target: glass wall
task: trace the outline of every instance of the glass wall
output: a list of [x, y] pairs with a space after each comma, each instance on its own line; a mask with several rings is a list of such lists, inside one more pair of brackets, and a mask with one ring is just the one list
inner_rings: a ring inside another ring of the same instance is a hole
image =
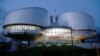
[[[39, 36], [36, 40], [36, 43], [38, 43], [42, 42], [42, 44], [50, 44], [54, 45], [61, 44], [69, 44], [70, 43], [71, 45], [72, 41], [72, 38], [71, 29], [61, 28], [48, 28], [50, 29], [46, 29], [41, 32], [42, 34], [39, 39]], [[41, 39], [41, 40], [40, 41], [40, 39]]]
[[93, 31], [74, 31], [70, 29], [58, 28], [48, 28], [50, 29], [46, 29], [41, 32], [42, 34], [42, 35], [37, 37], [35, 41], [35, 42], [39, 44], [39, 43], [42, 44], [55, 44], [53, 45], [60, 44], [70, 44], [75, 43], [73, 44], [78, 43], [84, 43], [81, 41], [87, 38], [91, 38], [95, 36], [95, 32]]
[[41, 30], [41, 28], [37, 26], [24, 25], [10, 25], [12, 26], [7, 26], [4, 30], [4, 32], [11, 32], [9, 31], [13, 32], [11, 31], [16, 31], [19, 32], [17, 31], [21, 32], [22, 30], [22, 32], [26, 31], [27, 33], [27, 31], [36, 30]]

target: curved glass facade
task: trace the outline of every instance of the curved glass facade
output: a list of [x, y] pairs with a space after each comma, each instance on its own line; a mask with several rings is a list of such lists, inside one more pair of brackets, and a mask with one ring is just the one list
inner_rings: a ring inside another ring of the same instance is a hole
[[87, 38], [95, 37], [95, 31], [74, 31], [70, 29], [58, 28], [48, 28], [50, 29], [46, 29], [40, 33], [43, 33], [41, 34], [43, 35], [39, 36], [35, 39], [35, 43], [38, 44], [42, 44], [40, 45], [47, 44], [56, 44], [54, 45], [58, 44], [62, 44], [60, 45], [65, 44], [79, 43], [83, 42], [84, 41], [81, 41]]
[[10, 25], [12, 26], [8, 26], [4, 28], [4, 32], [8, 33], [6, 32], [10, 33], [11, 32], [16, 32], [14, 33], [19, 32], [23, 32], [21, 33], [30, 31], [35, 30], [39, 31], [42, 30], [40, 27], [36, 26], [24, 25]]
[[42, 30], [42, 35], [37, 38], [36, 38], [35, 42], [39, 44], [39, 43], [42, 44], [71, 44], [72, 42], [73, 39], [73, 43], [79, 43], [81, 42], [76, 40], [78, 39], [73, 38], [73, 34], [71, 29], [68, 29], [64, 28], [66, 29], [62, 28], [49, 28], [51, 29], [47, 29], [43, 31]]

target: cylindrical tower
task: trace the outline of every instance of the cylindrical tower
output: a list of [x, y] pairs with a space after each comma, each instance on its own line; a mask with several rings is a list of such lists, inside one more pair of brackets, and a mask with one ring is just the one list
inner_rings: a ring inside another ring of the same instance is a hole
[[36, 7], [28, 7], [26, 8], [22, 8], [9, 13], [6, 15], [5, 14], [4, 20], [5, 18], [5, 22], [3, 26], [4, 34], [6, 36], [7, 36], [19, 39], [22, 39], [25, 38], [23, 39], [27, 38], [25, 39], [29, 38], [27, 39], [31, 38], [35, 38], [33, 36], [38, 34], [40, 30], [42, 30], [44, 28], [45, 24], [44, 23], [47, 18], [47, 14], [48, 14], [47, 10], [42, 8]]
[[[59, 19], [59, 23], [60, 22], [66, 25], [66, 22], [69, 24], [67, 25], [73, 29], [73, 33], [72, 31], [73, 35], [73, 40], [80, 40], [93, 37], [95, 36], [95, 24], [93, 23], [95, 23], [93, 18], [89, 15], [85, 13], [79, 12], [67, 12], [69, 13], [65, 13], [59, 16], [60, 19]], [[60, 21], [61, 20], [63, 20], [63, 22]]]

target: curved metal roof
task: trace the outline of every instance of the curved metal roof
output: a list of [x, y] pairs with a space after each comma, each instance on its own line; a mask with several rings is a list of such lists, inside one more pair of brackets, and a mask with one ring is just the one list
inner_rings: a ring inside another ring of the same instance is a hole
[[[63, 22], [60, 22], [64, 24], [62, 25], [66, 25], [68, 22], [68, 26], [75, 30], [82, 29], [86, 29], [95, 30], [95, 22], [93, 18], [89, 15], [85, 13], [79, 12], [66, 12], [68, 13], [64, 13], [59, 16], [59, 23], [62, 19]], [[67, 22], [67, 23], [66, 24], [66, 22]]]
[[41, 26], [45, 26], [44, 23], [47, 18], [48, 12], [47, 10], [39, 7], [26, 7], [28, 8], [23, 8], [15, 10], [7, 14], [6, 14], [4, 18], [5, 18], [5, 22], [4, 26], [14, 24], [27, 24]]

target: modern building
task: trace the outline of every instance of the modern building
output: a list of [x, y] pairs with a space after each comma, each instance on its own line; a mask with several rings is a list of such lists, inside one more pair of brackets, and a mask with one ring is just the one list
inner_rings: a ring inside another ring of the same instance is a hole
[[67, 12], [69, 13], [64, 13], [58, 16], [53, 17], [52, 15], [50, 18], [50, 25], [46, 28], [48, 29], [44, 29], [41, 33], [43, 35], [39, 37], [35, 40], [38, 42], [41, 44], [40, 42], [44, 41], [43, 42], [42, 44], [44, 43], [51, 44], [49, 43], [58, 44], [72, 44], [72, 42], [75, 43], [80, 43], [85, 42], [86, 38], [87, 39], [95, 38], [96, 36], [96, 31], [94, 19], [89, 15], [85, 13], [79, 12]]
[[[93, 45], [91, 43], [87, 45], [87, 42], [85, 45], [85, 40], [88, 39], [95, 38], [96, 36], [96, 31], [94, 19], [89, 15], [85, 13], [79, 12], [72, 12], [64, 13], [60, 15], [54, 16], [50, 16], [50, 18], [48, 18], [48, 11], [46, 9], [37, 7], [26, 7], [28, 8], [23, 8], [15, 10], [9, 13], [4, 17], [5, 21], [3, 27], [3, 34], [4, 36], [13, 38], [12, 45], [11, 44], [12, 49], [11, 49], [12, 51], [17, 49], [18, 47], [16, 42], [18, 42], [15, 40], [21, 40], [22, 44], [26, 44], [21, 46], [23, 46], [23, 47], [27, 44], [29, 43], [30, 44], [28, 48], [33, 48], [29, 50], [32, 50], [34, 53], [34, 55], [39, 56], [37, 55], [41, 56], [43, 53], [43, 56], [48, 56], [47, 52], [48, 53], [52, 53], [51, 52], [53, 53], [61, 56], [64, 53], [65, 56], [68, 55], [70, 54], [68, 53], [72, 53], [69, 55], [73, 56], [75, 55], [79, 56], [83, 56], [81, 55], [86, 56], [84, 55], [88, 56], [87, 53], [89, 52], [83, 52], [85, 51], [87, 51], [92, 52], [94, 56], [96, 53], [96, 52], [96, 51], [94, 51], [88, 50], [88, 46], [89, 48]], [[49, 23], [49, 26], [46, 25]], [[84, 49], [84, 51], [83, 51], [82, 50]], [[93, 52], [95, 52], [95, 53], [94, 54]], [[22, 52], [24, 52], [23, 50]], [[28, 55], [27, 53], [26, 55]], [[91, 55], [90, 53], [89, 55]], [[58, 51], [55, 51], [56, 50]], [[71, 51], [68, 51], [69, 50]], [[59, 53], [56, 53], [57, 52]]]
[[[64, 13], [59, 16], [60, 19], [59, 20], [60, 23], [63, 23], [60, 25], [64, 24], [62, 25], [66, 24], [66, 21], [68, 23], [69, 27], [71, 27], [73, 30], [72, 34], [73, 32], [73, 40], [79, 41], [85, 39], [95, 37], [96, 33], [95, 24], [95, 20], [89, 15], [85, 13], [81, 12], [66, 12], [68, 13]], [[61, 21], [62, 20], [64, 21]]]
[[47, 18], [48, 12], [47, 10], [42, 8], [36, 7], [29, 7], [27, 8], [23, 8], [15, 10], [5, 15], [4, 20], [5, 18], [5, 21], [3, 27], [3, 33], [6, 37], [7, 36], [17, 39], [27, 39], [25, 40], [30, 39], [34, 39], [34, 36], [39, 34], [40, 31], [45, 28], [44, 26], [46, 25], [44, 23]]

